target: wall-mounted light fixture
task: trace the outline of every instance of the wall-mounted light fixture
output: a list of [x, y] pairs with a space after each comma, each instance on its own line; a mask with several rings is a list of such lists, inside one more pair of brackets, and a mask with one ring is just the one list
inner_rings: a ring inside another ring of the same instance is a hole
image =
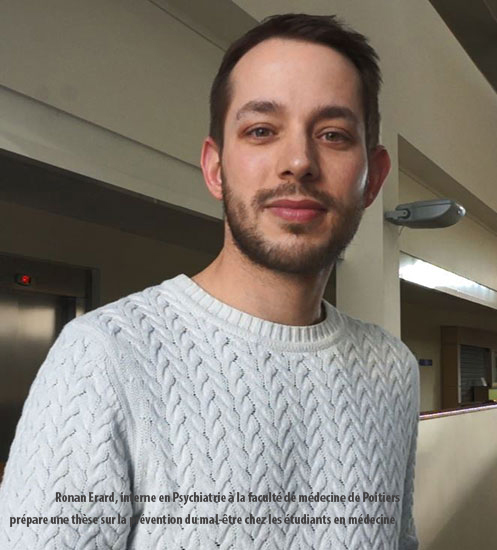
[[450, 199], [437, 199], [433, 200], [420, 201], [398, 205], [394, 211], [389, 211], [384, 214], [384, 219], [393, 224], [413, 228], [439, 228], [448, 227], [455, 224], [464, 216], [466, 212], [463, 206]]

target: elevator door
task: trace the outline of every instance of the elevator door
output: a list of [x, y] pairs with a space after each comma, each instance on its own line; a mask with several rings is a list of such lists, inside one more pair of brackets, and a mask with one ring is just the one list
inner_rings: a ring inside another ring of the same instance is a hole
[[3, 288], [0, 292], [0, 416], [0, 463], [7, 460], [8, 453], [23, 406], [34, 377], [65, 322], [74, 315], [75, 300], [69, 297], [32, 292], [17, 291]]

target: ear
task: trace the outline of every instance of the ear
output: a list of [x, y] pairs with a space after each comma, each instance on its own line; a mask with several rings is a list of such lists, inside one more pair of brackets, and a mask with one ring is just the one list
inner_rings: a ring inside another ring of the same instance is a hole
[[379, 192], [391, 168], [391, 162], [390, 157], [386, 149], [382, 146], [378, 146], [369, 154], [368, 181], [364, 195], [364, 207], [367, 208], [372, 204]]
[[201, 166], [204, 179], [208, 189], [212, 196], [218, 200], [222, 200], [222, 188], [221, 165], [221, 158], [219, 148], [213, 138], [209, 136], [204, 140], [201, 153]]

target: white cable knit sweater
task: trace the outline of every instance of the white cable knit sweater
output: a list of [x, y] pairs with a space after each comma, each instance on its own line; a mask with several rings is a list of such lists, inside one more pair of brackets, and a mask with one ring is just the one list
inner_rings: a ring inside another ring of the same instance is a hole
[[[418, 378], [416, 361], [404, 344], [378, 327], [347, 317], [325, 302], [326, 320], [316, 325], [301, 327], [281, 325], [250, 316], [216, 300], [183, 274], [173, 279], [100, 308], [69, 323], [52, 348], [33, 385], [23, 411], [0, 490], [0, 549], [5, 550], [122, 550], [265, 549], [298, 550], [407, 550], [418, 548], [412, 518], [413, 478], [418, 409]], [[155, 502], [121, 502], [121, 493], [143, 500], [154, 495]], [[187, 503], [173, 498], [175, 492], [191, 498]], [[168, 525], [168, 518], [181, 518]]]

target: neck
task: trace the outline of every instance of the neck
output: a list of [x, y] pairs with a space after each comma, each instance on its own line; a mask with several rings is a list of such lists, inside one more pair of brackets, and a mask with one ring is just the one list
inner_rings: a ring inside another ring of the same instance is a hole
[[287, 274], [269, 270], [253, 263], [236, 248], [229, 248], [225, 246], [215, 260], [201, 272], [194, 276], [193, 280], [207, 292], [217, 299], [233, 307], [256, 317], [277, 323], [288, 325], [303, 326], [315, 324], [323, 320], [321, 305], [325, 287], [332, 267], [314, 274]]

